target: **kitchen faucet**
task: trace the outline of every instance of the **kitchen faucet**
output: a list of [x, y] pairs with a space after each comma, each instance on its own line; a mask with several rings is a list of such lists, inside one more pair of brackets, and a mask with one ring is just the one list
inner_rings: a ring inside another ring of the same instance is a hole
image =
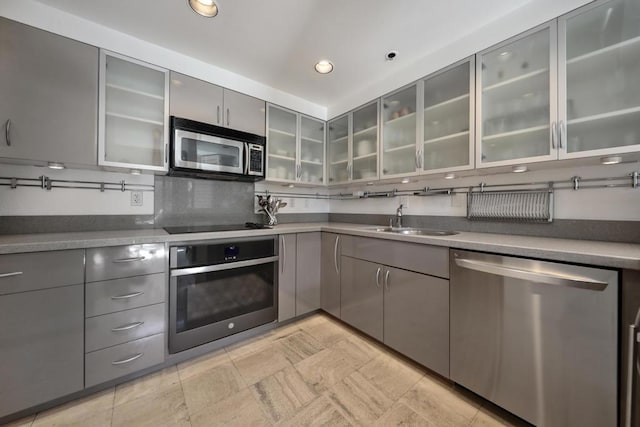
[[403, 204], [400, 204], [396, 211], [395, 222], [396, 220], [396, 227], [398, 228], [402, 228], [402, 226]]

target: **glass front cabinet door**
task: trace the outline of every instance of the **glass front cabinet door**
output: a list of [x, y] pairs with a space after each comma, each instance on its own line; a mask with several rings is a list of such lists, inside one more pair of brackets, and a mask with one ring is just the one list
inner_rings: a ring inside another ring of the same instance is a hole
[[98, 164], [104, 166], [159, 171], [167, 171], [169, 133], [168, 124], [169, 105], [168, 100], [169, 86], [168, 71], [124, 56], [102, 50], [100, 54], [100, 62], [101, 66], [99, 92], [99, 153]]
[[355, 182], [373, 180], [378, 179], [378, 120], [379, 102], [375, 101], [352, 112], [352, 135], [351, 180]]
[[557, 116], [557, 27], [554, 21], [479, 53], [476, 58], [476, 110], [478, 117], [476, 121], [477, 148], [476, 153], [476, 167], [500, 166], [556, 159], [558, 131]]
[[449, 172], [473, 168], [474, 138], [475, 131], [474, 124], [475, 94], [473, 90], [475, 76], [474, 57], [427, 77], [423, 82], [424, 90], [424, 125], [423, 142], [418, 148], [418, 155], [419, 167], [425, 173]]
[[640, 3], [636, 0], [597, 1], [559, 19], [560, 48], [559, 53], [560, 121], [560, 158], [572, 158], [640, 151]]
[[323, 121], [300, 115], [300, 156], [298, 182], [305, 184], [323, 185], [324, 181], [325, 129], [325, 124]]
[[295, 183], [298, 173], [297, 155], [298, 151], [298, 124], [297, 113], [280, 108], [273, 105], [268, 105], [267, 116], [268, 125], [267, 142], [268, 151], [267, 160], [267, 178], [271, 181]]
[[351, 169], [350, 158], [351, 145], [350, 142], [350, 123], [351, 115], [347, 114], [328, 122], [327, 152], [327, 158], [329, 173], [329, 185], [341, 184], [349, 182]]
[[417, 83], [386, 96], [382, 98], [382, 125], [383, 129], [381, 158], [382, 164], [381, 178], [412, 175], [416, 173], [418, 166], [417, 145]]

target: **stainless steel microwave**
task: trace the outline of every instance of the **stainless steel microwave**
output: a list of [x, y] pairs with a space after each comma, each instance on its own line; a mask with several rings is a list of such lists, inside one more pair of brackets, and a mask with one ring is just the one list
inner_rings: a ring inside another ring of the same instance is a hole
[[266, 138], [253, 134], [172, 116], [170, 121], [171, 125], [170, 175], [177, 176], [188, 176], [213, 179], [256, 181], [264, 179]]

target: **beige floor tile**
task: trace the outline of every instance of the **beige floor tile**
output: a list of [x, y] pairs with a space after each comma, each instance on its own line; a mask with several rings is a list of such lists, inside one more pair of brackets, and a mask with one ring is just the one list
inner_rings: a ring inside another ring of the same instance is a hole
[[325, 346], [332, 346], [342, 340], [347, 338], [353, 334], [345, 327], [338, 324], [334, 321], [328, 321], [318, 324], [312, 325], [303, 329], [304, 330], [320, 342]]
[[392, 406], [394, 402], [383, 393], [358, 372], [355, 372], [336, 384], [330, 387], [326, 395], [334, 404], [346, 417], [349, 421], [357, 425], [369, 426], [383, 415]]
[[345, 357], [355, 369], [358, 369], [371, 360], [379, 356], [383, 353], [365, 340], [359, 337], [354, 335], [345, 340], [340, 341], [331, 348], [332, 351], [344, 354]]
[[395, 403], [389, 411], [383, 415], [380, 419], [376, 421], [375, 425], [382, 427], [409, 426], [414, 427], [438, 427], [438, 426], [430, 423], [410, 408], [401, 403]]
[[511, 414], [497, 408], [493, 408], [490, 410], [483, 408], [481, 408], [476, 415], [471, 424], [472, 427], [499, 427], [506, 426], [510, 427], [521, 426], [528, 426], [528, 424]]
[[367, 379], [390, 398], [395, 401], [403, 395], [421, 379], [424, 374], [420, 369], [401, 359], [387, 354], [383, 354], [370, 361], [361, 368], [359, 370]]
[[114, 406], [116, 406], [150, 394], [157, 393], [171, 386], [180, 383], [176, 366], [172, 366], [162, 370], [128, 382], [116, 386], [115, 393]]
[[245, 389], [228, 398], [213, 405], [208, 406], [201, 411], [196, 413], [192, 413], [191, 422], [193, 427], [201, 427], [222, 426], [231, 427], [235, 426], [242, 427], [249, 427], [269, 426], [271, 425], [263, 413], [260, 407], [253, 397], [251, 391]]
[[178, 364], [177, 367], [180, 380], [184, 381], [196, 375], [199, 375], [210, 369], [231, 361], [228, 355], [224, 349], [216, 351], [188, 361]]
[[302, 329], [306, 329], [315, 325], [319, 325], [326, 322], [330, 319], [326, 314], [322, 313], [317, 313], [312, 315], [298, 321], [296, 323], [297, 326]]
[[239, 373], [231, 361], [229, 361], [182, 381], [182, 388], [189, 411], [192, 413], [199, 411], [205, 407], [227, 398], [246, 387], [246, 386]]
[[291, 363], [295, 364], [321, 351], [325, 348], [321, 343], [307, 333], [301, 330], [300, 331], [277, 340], [277, 343], [282, 346], [284, 354]]
[[356, 368], [351, 360], [344, 351], [336, 351], [332, 349], [326, 349], [296, 364], [295, 366], [305, 380], [318, 392], [323, 392], [329, 387], [348, 375], [354, 372]]
[[298, 412], [292, 419], [285, 421], [277, 425], [296, 427], [311, 427], [318, 426], [341, 427], [351, 426], [351, 424], [336, 408], [326, 396], [321, 396]]
[[230, 359], [234, 360], [265, 348], [272, 344], [275, 338], [272, 332], [270, 331], [249, 339], [241, 341], [235, 344], [225, 347], [226, 352]]
[[112, 427], [127, 426], [145, 427], [176, 426], [190, 426], [189, 415], [182, 390], [181, 385], [177, 384], [166, 389], [162, 393], [151, 394], [145, 397], [114, 407]]
[[247, 385], [251, 385], [275, 373], [288, 367], [292, 366], [282, 350], [276, 343], [263, 348], [259, 351], [251, 353], [233, 360], [234, 364]]
[[251, 386], [251, 390], [254, 396], [261, 406], [268, 418], [275, 423], [291, 418], [296, 413], [303, 407], [318, 397], [318, 394], [305, 382], [296, 369], [290, 367], [262, 380]]
[[114, 388], [109, 389], [68, 403], [37, 414], [37, 415], [32, 425], [37, 427], [50, 426], [82, 425], [99, 426], [109, 426], [111, 422], [111, 411], [113, 406], [114, 396]]
[[36, 416], [35, 414], [28, 416], [9, 423], [3, 424], [2, 427], [30, 427], [32, 424]]
[[272, 331], [272, 335], [275, 340], [280, 339], [299, 332], [302, 331], [297, 323], [292, 323], [287, 325], [277, 328]]
[[448, 386], [434, 379], [425, 376], [399, 400], [408, 406], [419, 414], [428, 421], [438, 426], [454, 426], [469, 425], [471, 421], [475, 416], [478, 411], [478, 405], [466, 398], [461, 394], [456, 392]]

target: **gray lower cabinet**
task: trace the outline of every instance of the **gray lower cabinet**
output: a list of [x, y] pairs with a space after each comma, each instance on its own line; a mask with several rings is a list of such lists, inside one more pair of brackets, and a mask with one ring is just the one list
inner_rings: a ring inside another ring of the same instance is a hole
[[385, 289], [384, 298], [384, 343], [390, 347], [438, 373], [449, 378], [449, 281], [426, 275], [395, 268], [385, 267], [383, 280]]
[[378, 340], [383, 341], [383, 289], [381, 284], [383, 266], [378, 264], [345, 256], [341, 256], [341, 319], [345, 322]]
[[296, 234], [283, 234], [279, 236], [279, 264], [278, 287], [278, 321], [283, 322], [296, 316]]
[[0, 140], [0, 158], [33, 161], [38, 164], [54, 161], [70, 164], [95, 166], [97, 162], [98, 48], [0, 17], [0, 112], [0, 125], [2, 129]]
[[150, 274], [164, 272], [167, 267], [167, 258], [164, 244], [142, 244], [134, 245], [86, 249], [86, 282], [92, 282]]
[[310, 312], [319, 309], [321, 305], [321, 273], [320, 268], [321, 246], [321, 232], [314, 232], [310, 233], [301, 233], [297, 234], [296, 252], [296, 317]]
[[322, 233], [321, 250], [321, 308], [325, 311], [338, 318], [341, 316], [340, 311], [340, 245], [342, 236], [334, 233]]
[[83, 386], [83, 305], [84, 300], [82, 284], [18, 293], [0, 296], [0, 418], [18, 411], [82, 390]]

